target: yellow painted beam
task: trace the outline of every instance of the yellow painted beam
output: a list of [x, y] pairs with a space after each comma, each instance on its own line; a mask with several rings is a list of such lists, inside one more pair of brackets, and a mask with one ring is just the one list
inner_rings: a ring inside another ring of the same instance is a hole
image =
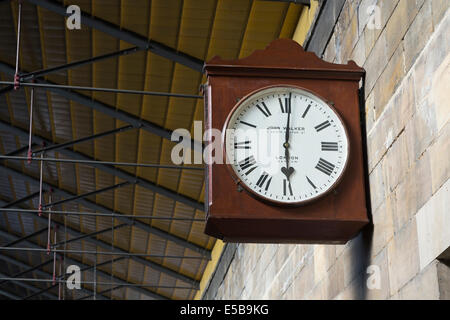
[[211, 259], [208, 263], [204, 271], [200, 284], [200, 288], [195, 295], [194, 300], [201, 300], [204, 293], [209, 284], [210, 281], [215, 271], [223, 251], [225, 244], [222, 240], [217, 240], [215, 244], [211, 253]]
[[303, 46], [306, 39], [308, 33], [313, 24], [315, 16], [319, 6], [318, 0], [311, 0], [311, 6], [308, 8], [307, 6], [303, 6], [303, 9], [300, 15], [299, 21], [298, 21], [296, 29], [293, 36], [293, 40], [294, 40]]

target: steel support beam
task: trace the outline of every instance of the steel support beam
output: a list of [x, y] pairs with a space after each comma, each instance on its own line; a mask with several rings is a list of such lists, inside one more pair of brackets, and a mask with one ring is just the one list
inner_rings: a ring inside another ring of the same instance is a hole
[[[137, 287], [132, 289], [142, 294], [149, 296], [153, 298], [161, 300], [161, 299], [166, 300], [167, 298], [151, 291], [146, 289]], [[66, 256], [65, 258], [66, 264], [71, 265], [75, 265], [79, 266], [81, 270], [85, 270], [93, 267], [94, 266], [87, 265], [76, 259], [73, 259]], [[126, 285], [130, 283], [126, 281], [111, 275], [111, 274], [104, 272], [100, 270], [96, 270], [97, 276], [99, 276], [107, 278], [111, 278], [119, 283]], [[20, 238], [16, 236], [2, 230], [0, 230], [0, 235], [14, 240], [15, 239]], [[9, 257], [0, 254], [0, 258], [13, 264], [15, 260]], [[42, 248], [42, 247], [34, 243], [35, 242], [26, 241], [27, 246], [34, 248]], [[49, 276], [45, 271], [36, 270], [37, 274], [43, 278], [45, 278]], [[92, 291], [88, 289], [83, 289], [90, 294]]]
[[[203, 96], [188, 94], [176, 93], [153, 91], [149, 91], [135, 90], [125, 89], [107, 88], [97, 87], [83, 86], [65, 85], [45, 83], [27, 82], [20, 82], [20, 86], [27, 87], [44, 89], [61, 89], [71, 91], [73, 90], [78, 91], [105, 92], [110, 93], [134, 94], [139, 95], [146, 95], [168, 97], [180, 98], [199, 99], [203, 98]], [[9, 85], [14, 84], [14, 81], [0, 81], [0, 85]], [[39, 80], [37, 81], [41, 82], [44, 80]]]
[[[26, 145], [22, 147], [6, 154], [6, 156], [15, 156], [27, 151], [28, 151], [29, 147], [30, 146]], [[32, 143], [32, 148], [33, 148], [37, 145], [34, 143]]]
[[[62, 249], [40, 249], [34, 248], [22, 247], [0, 246], [0, 251], [7, 251], [30, 252], [36, 252], [57, 253], [61, 254], [65, 253], [72, 254], [82, 254], [99, 256], [100, 255], [114, 256], [135, 257], [148, 257], [155, 258], [178, 259], [193, 259], [197, 260], [202, 258], [198, 256], [167, 255], [165, 254], [154, 254], [126, 252], [120, 252], [116, 250], [110, 251], [97, 251]], [[95, 236], [95, 234], [103, 233], [107, 231], [107, 228], [99, 231], [87, 234], [85, 236], [81, 236], [73, 240], [81, 240]], [[125, 225], [120, 225], [121, 228]], [[112, 227], [108, 230], [111, 231]], [[24, 241], [21, 238], [20, 241]]]
[[70, 141], [58, 144], [54, 144], [34, 151], [32, 153], [33, 157], [43, 152], [53, 151], [58, 150], [63, 148], [72, 147], [73, 145], [89, 141], [103, 137], [109, 135], [127, 131], [135, 127], [131, 126], [133, 125], [129, 125], [111, 130], [93, 135]]
[[[138, 182], [140, 186], [168, 197], [172, 199], [189, 205], [197, 209], [203, 209], [203, 204], [165, 188], [162, 187], [142, 178], [134, 176], [125, 171], [109, 165], [97, 164], [94, 167], [132, 183]], [[145, 223], [138, 220], [132, 221], [138, 228], [183, 246], [201, 254], [207, 258], [210, 258], [211, 254], [209, 250], [192, 243], [186, 240], [163, 231], [152, 227]], [[0, 128], [18, 136], [27, 137], [28, 133], [24, 130], [4, 122], [0, 120]], [[96, 204], [84, 199], [77, 199], [85, 206], [104, 213], [111, 213], [112, 210]], [[59, 152], [69, 157], [82, 160], [92, 160], [92, 159], [80, 153], [67, 149], [63, 149]], [[76, 196], [60, 189], [55, 186], [44, 184], [44, 189], [49, 189], [50, 186], [55, 190], [60, 190], [59, 193], [64, 193], [64, 197], [68, 198]], [[34, 136], [35, 141], [39, 143], [45, 142], [48, 146], [52, 144], [52, 142], [46, 139], [36, 136]], [[125, 222], [133, 220], [132, 219], [126, 218], [121, 219]], [[33, 183], [38, 181], [32, 177]]]
[[129, 185], [131, 184], [127, 181], [122, 183], [121, 183], [111, 186], [89, 192], [60, 200], [58, 200], [54, 202], [46, 204], [43, 204], [42, 207], [44, 209], [51, 207], [52, 207], [63, 204], [69, 202], [74, 201], [88, 197], [94, 195], [104, 192], [108, 191], [125, 186]]
[[130, 225], [128, 224], [120, 224], [109, 228], [107, 228], [77, 237], [67, 240], [62, 241], [51, 245], [52, 250], [53, 249], [63, 245], [77, 241], [83, 240], [87, 238], [93, 237], [103, 233], [110, 232]]
[[[114, 166], [102, 164], [97, 164], [92, 166], [112, 175], [133, 183], [138, 182], [140, 186], [167, 197], [185, 204], [199, 210], [204, 210], [204, 204], [185, 196], [179, 194], [171, 190], [158, 185], [145, 179], [133, 175]], [[23, 129], [17, 127], [13, 125], [0, 120], [0, 129], [24, 138], [28, 138], [29, 133]], [[92, 161], [93, 159], [81, 153], [68, 149], [62, 149], [58, 151], [72, 159]], [[53, 145], [53, 142], [40, 136], [34, 135], [33, 137], [34, 141], [40, 144], [44, 143], [47, 145]]]
[[[42, 293], [57, 287], [59, 286], [59, 283], [56, 284], [51, 286], [47, 288], [33, 294], [29, 295], [28, 296], [23, 299], [26, 300], [27, 300]], [[97, 264], [97, 267], [103, 266], [110, 263], [113, 263], [122, 259], [123, 258], [119, 258], [115, 259], [109, 260], [99, 264]], [[93, 266], [89, 266], [85, 268], [80, 268], [80, 272], [88, 271], [89, 270], [95, 267]], [[102, 299], [100, 300], [107, 300], [107, 297], [102, 294], [104, 293], [101, 292], [96, 294]], [[89, 295], [94, 295], [94, 294], [91, 290], [91, 294]], [[64, 277], [60, 278], [60, 279], [64, 280]]]
[[[187, 276], [181, 274], [168, 268], [156, 263], [140, 257], [136, 256], [132, 256], [131, 259], [152, 269], [166, 274], [169, 276], [187, 283], [195, 288], [199, 288], [199, 282]], [[31, 183], [37, 183], [38, 181], [33, 178], [12, 169], [0, 165], [0, 170], [12, 175], [20, 178]], [[111, 244], [101, 240], [94, 238], [87, 238], [86, 240], [99, 247], [109, 250], [111, 249]], [[65, 224], [56, 221], [52, 222], [59, 225], [65, 229], [69, 233], [76, 237], [79, 237], [85, 235], [85, 233], [79, 231], [63, 225]], [[48, 222], [47, 218], [40, 216], [42, 217], [37, 216], [32, 216], [35, 220], [40, 221], [43, 223], [47, 224]], [[126, 254], [129, 252], [119, 248], [115, 248], [115, 251]], [[60, 189], [54, 188], [56, 194]], [[130, 222], [128, 218], [126, 222]], [[80, 200], [84, 202], [87, 200]], [[0, 199], [0, 204], [2, 202]], [[137, 223], [137, 220], [134, 222]]]
[[7, 208], [14, 207], [14, 206], [26, 201], [27, 201], [34, 198], [39, 195], [39, 191], [37, 191], [33, 193], [16, 200], [6, 204], [7, 205], [1, 206], [0, 207], [3, 208]]
[[[137, 46], [142, 49], [147, 50], [173, 61], [179, 63], [199, 72], [203, 72], [203, 68], [204, 62], [199, 59], [182, 52], [176, 50], [156, 41], [149, 39], [131, 31], [125, 29], [106, 21], [83, 12], [81, 12], [81, 23], [91, 28], [98, 30], [111, 36]], [[44, 0], [26, 0], [29, 2], [63, 16], [68, 16], [66, 9], [63, 5], [54, 1]]]
[[8, 243], [3, 246], [6, 247], [11, 247], [19, 243], [32, 238], [46, 231], [48, 231], [48, 228], [44, 228], [18, 239]]
[[73, 62], [62, 65], [23, 74], [20, 75], [20, 81], [27, 81], [42, 77], [48, 74], [62, 71], [78, 67], [107, 59], [114, 57], [118, 57], [129, 54], [134, 53], [142, 49], [137, 47], [133, 47], [122, 50], [102, 55], [83, 60]]
[[[99, 294], [104, 294], [110, 292], [112, 293], [114, 291], [121, 288], [126, 287], [122, 285], [119, 285], [119, 286], [101, 291]], [[94, 296], [95, 295], [92, 294], [85, 296], [78, 299], [79, 300], [84, 300], [90, 298]]]
[[[141, 215], [130, 215], [110, 213], [107, 214], [105, 213], [89, 212], [50, 210], [53, 216], [70, 216], [93, 217], [100, 217], [112, 219], [121, 218], [125, 217], [135, 219], [162, 220], [179, 221], [204, 222], [204, 219], [196, 218], [183, 218], [163, 216]], [[40, 212], [42, 213], [42, 210], [36, 209], [24, 209], [15, 207], [14, 209], [8, 208], [0, 208], [0, 212], [8, 212], [24, 214], [36, 214]], [[44, 211], [44, 213], [49, 213], [49, 211]]]
[[[53, 259], [52, 259], [45, 261], [35, 266], [26, 268], [27, 269], [23, 271], [15, 274], [12, 276], [10, 277], [15, 278], [16, 278], [26, 274], [32, 272], [45, 266], [53, 262]], [[6, 283], [11, 280], [5, 280], [0, 282], [0, 286]], [[16, 241], [18, 241], [17, 239]]]
[[[28, 290], [32, 292], [37, 292], [41, 290], [41, 289], [31, 285], [19, 280], [10, 279], [9, 281]], [[47, 293], [44, 293], [43, 296], [45, 295], [48, 299], [54, 300], [58, 298], [55, 295]], [[8, 278], [9, 276], [2, 273], [0, 273], [0, 277], [4, 278]]]
[[[140, 128], [170, 141], [172, 136], [172, 131], [146, 120], [137, 117], [124, 111], [117, 109], [113, 106], [111, 106], [87, 96], [69, 90], [54, 88], [45, 88], [45, 90], [52, 92], [64, 97], [69, 100], [76, 102], [85, 106], [103, 113], [112, 117], [128, 123], [136, 128]], [[12, 76], [16, 73], [14, 67], [1, 61], [0, 63], [0, 71]], [[184, 138], [190, 141], [190, 146], [196, 150], [202, 150], [203, 144], [192, 139]], [[38, 83], [44, 84], [57, 85], [49, 81], [37, 80]]]
[[0, 290], [0, 295], [2, 295], [12, 300], [20, 300], [22, 299], [18, 296], [14, 294], [8, 292], [4, 290]]
[[193, 170], [204, 171], [203, 167], [188, 166], [176, 165], [169, 165], [159, 164], [145, 163], [123, 162], [119, 162], [96, 160], [70, 159], [59, 158], [39, 157], [11, 156], [4, 155], [0, 155], [0, 160], [13, 161], [31, 161], [46, 162], [61, 163], [65, 163], [96, 166], [97, 165], [106, 165], [122, 167], [129, 167], [152, 168], [159, 168], [179, 170]]
[[0, 95], [5, 94], [13, 90], [14, 89], [14, 85], [9, 85], [0, 89]]
[[[126, 223], [133, 224], [137, 227], [147, 232], [177, 244], [183, 247], [188, 248], [196, 252], [209, 259], [211, 255], [210, 251], [206, 249], [177, 236], [153, 227], [148, 224], [138, 220], [134, 220], [133, 218], [122, 217], [116, 218]], [[83, 198], [79, 198], [75, 200], [84, 206], [103, 213], [112, 213], [112, 210], [96, 203]], [[14, 169], [9, 168], [3, 165], [0, 165], [0, 169], [14, 176], [18, 176], [30, 182], [30, 183], [39, 185], [39, 180]], [[73, 198], [79, 196], [61, 189], [56, 186], [47, 183], [43, 183], [43, 188], [48, 190], [50, 188], [59, 194], [66, 198]], [[127, 177], [129, 182], [133, 177], [132, 183], [136, 183], [136, 179], [140, 184], [144, 184], [142, 179], [131, 176], [124, 171], [122, 171], [124, 175], [120, 176], [117, 174], [120, 178]], [[115, 167], [107, 168], [110, 166], [102, 165], [99, 167], [108, 169], [109, 173], [113, 174], [115, 170], [118, 174], [122, 170], [118, 169], [111, 169]], [[0, 123], [0, 129], [1, 127], [1, 121]]]
[[[27, 264], [11, 257], [6, 255], [0, 254], [0, 259], [4, 261], [12, 264], [18, 267], [25, 269], [26, 269], [31, 267]], [[32, 271], [38, 276], [44, 278], [48, 278], [52, 277], [52, 275], [46, 272], [39, 269]], [[0, 235], [1, 235], [10, 239], [14, 241], [18, 239], [19, 237], [10, 234], [2, 230], [0, 230]], [[84, 288], [80, 289], [86, 293], [91, 295], [92, 291]], [[26, 244], [30, 246], [35, 246], [40, 247], [31, 242], [27, 241], [26, 241]], [[36, 293], [32, 295], [36, 295], [38, 293]], [[67, 257], [66, 260], [67, 262]]]

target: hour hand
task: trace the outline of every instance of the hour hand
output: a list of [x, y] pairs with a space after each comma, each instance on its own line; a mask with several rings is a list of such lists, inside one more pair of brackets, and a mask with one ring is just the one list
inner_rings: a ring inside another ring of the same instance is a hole
[[282, 173], [286, 176], [287, 180], [289, 180], [291, 175], [295, 171], [294, 168], [289, 166], [290, 153], [289, 152], [289, 143], [287, 142], [284, 143], [285, 153], [286, 167], [282, 167], [281, 169]]
[[288, 180], [290, 179], [290, 177], [295, 170], [293, 167], [282, 167], [281, 170], [284, 175], [285, 175]]

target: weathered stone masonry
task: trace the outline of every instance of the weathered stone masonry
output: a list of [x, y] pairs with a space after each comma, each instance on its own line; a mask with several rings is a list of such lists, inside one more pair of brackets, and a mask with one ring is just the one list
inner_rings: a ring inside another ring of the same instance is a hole
[[[242, 244], [230, 246], [221, 263], [226, 272], [217, 272], [204, 298], [213, 299], [450, 299], [450, 171], [450, 10], [450, 0], [346, 0], [322, 55], [325, 60], [344, 64], [351, 58], [366, 69], [366, 117], [369, 177], [373, 226], [345, 245], [276, 245]], [[380, 289], [369, 289], [366, 283], [371, 274], [366, 273], [370, 265], [379, 270]], [[373, 29], [368, 8], [375, 4], [380, 16]]]

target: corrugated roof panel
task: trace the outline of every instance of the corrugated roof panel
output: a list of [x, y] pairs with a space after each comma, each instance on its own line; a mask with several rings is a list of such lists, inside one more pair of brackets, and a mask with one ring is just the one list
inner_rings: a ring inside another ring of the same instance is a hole
[[263, 49], [274, 39], [278, 38], [281, 30], [285, 15], [290, 4], [285, 3], [281, 4], [273, 1], [253, 1], [252, 10], [247, 25], [246, 32], [244, 36], [243, 43], [239, 56], [239, 58], [245, 57], [251, 54], [254, 50]]
[[[15, 65], [15, 61], [16, 53], [15, 49], [16, 45], [16, 31], [15, 27], [16, 25], [14, 21], [12, 11], [11, 2], [6, 2], [4, 1], [0, 3], [0, 10], [2, 13], [2, 17], [0, 20], [0, 37], [1, 41], [0, 50], [0, 54], [4, 62]], [[9, 79], [13, 79], [10, 76]]]
[[[134, 33], [147, 37], [201, 59], [208, 59], [217, 54], [225, 58], [236, 58], [266, 45], [273, 39], [290, 33], [300, 7], [286, 4], [231, 0], [210, 0], [201, 2], [192, 0], [114, 1], [92, 1], [75, 1], [84, 11]], [[47, 78], [55, 82], [76, 85], [196, 94], [200, 83], [205, 80], [201, 74], [150, 52], [140, 52], [49, 75]], [[23, 67], [35, 70], [113, 52], [131, 46], [101, 32], [83, 26], [81, 30], [67, 30], [64, 25], [64, 18], [48, 11], [27, 4], [23, 20], [32, 23], [23, 30], [33, 41], [24, 42]], [[37, 104], [34, 131], [57, 142], [69, 141], [116, 128], [126, 124], [75, 102], [70, 102], [52, 93], [48, 94], [39, 89], [36, 98]], [[193, 131], [193, 120], [203, 120], [203, 100], [104, 93], [83, 91], [82, 95], [88, 96], [169, 129], [184, 128]], [[76, 145], [74, 149], [95, 159], [114, 161], [171, 164], [171, 151], [174, 143], [143, 130], [137, 129]], [[194, 217], [204, 219], [204, 213], [137, 185], [102, 193], [87, 198], [115, 211], [129, 214], [165, 217]], [[121, 180], [99, 170], [82, 165], [45, 163], [44, 168], [44, 180], [77, 194], [112, 186]], [[121, 167], [125, 171], [135, 174], [200, 202], [204, 199], [203, 171], [198, 171]], [[198, 256], [198, 253], [134, 227], [125, 227], [114, 231], [114, 246], [137, 253]], [[123, 259], [112, 266], [114, 275], [138, 283], [156, 283], [160, 285], [186, 286], [185, 283], [128, 259]], [[155, 220], [141, 219], [143, 222], [209, 249], [213, 246], [215, 239], [204, 235], [204, 222]], [[0, 118], [7, 122], [12, 115], [12, 123], [28, 130], [29, 90], [22, 91], [8, 93], [5, 100], [0, 98]], [[1, 28], [0, 60], [13, 64], [15, 49], [14, 21], [11, 8], [16, 12], [16, 4], [7, 4], [7, 11], [5, 28]], [[148, 258], [180, 273], [199, 279], [207, 263], [205, 259], [188, 259]], [[84, 233], [110, 228], [112, 222], [109, 218], [68, 216], [55, 218]], [[2, 227], [28, 233], [44, 224], [33, 221], [29, 215], [2, 214]], [[0, 188], [9, 191], [8, 198], [13, 199], [34, 192], [37, 188], [14, 177], [12, 187], [6, 181]], [[3, 133], [0, 140], [2, 153], [26, 145], [27, 141]], [[157, 292], [175, 299], [192, 298], [196, 290], [159, 288]], [[37, 161], [30, 164], [8, 162], [10, 166], [36, 178], [40, 175]], [[67, 254], [90, 265], [107, 261], [110, 256]], [[68, 247], [83, 250], [106, 251], [88, 240], [72, 242]], [[113, 291], [113, 298], [144, 298], [145, 296], [130, 288]], [[57, 207], [66, 210], [87, 212], [91, 210], [72, 202]], [[107, 231], [96, 238], [110, 243], [112, 233]], [[34, 238], [41, 246], [46, 246], [46, 233]], [[34, 198], [23, 205], [37, 207], [38, 199]], [[49, 157], [66, 157], [56, 153], [48, 152]], [[60, 230], [57, 236], [62, 238], [64, 233]], [[107, 289], [98, 285], [97, 290]], [[123, 223], [116, 219], [113, 224]], [[65, 6], [73, 1], [64, 1]]]

